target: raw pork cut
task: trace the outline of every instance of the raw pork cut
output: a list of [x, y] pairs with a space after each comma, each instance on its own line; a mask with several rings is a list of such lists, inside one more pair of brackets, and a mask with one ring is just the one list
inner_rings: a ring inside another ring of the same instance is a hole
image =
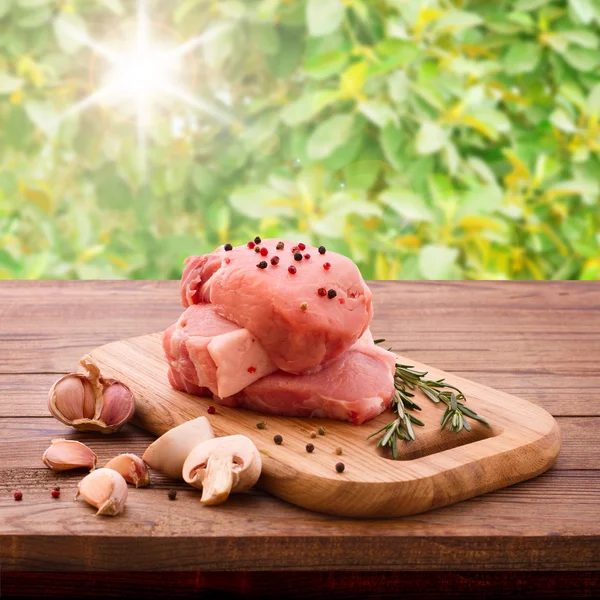
[[[277, 251], [279, 240], [269, 239], [261, 242], [259, 247], [268, 254], [262, 255], [246, 245], [226, 251], [223, 246], [208, 255], [188, 257], [181, 282], [181, 297], [184, 307], [196, 304], [211, 303], [217, 313], [252, 333], [260, 342], [272, 362], [281, 370], [295, 374], [309, 371], [336, 358], [351, 347], [368, 328], [373, 314], [371, 293], [354, 262], [345, 256], [329, 251], [322, 255], [315, 246], [298, 247], [298, 243], [283, 240], [284, 248]], [[278, 265], [270, 263], [273, 256], [279, 259]]]
[[185, 310], [177, 322], [163, 334], [163, 348], [171, 367], [170, 380], [172, 386], [199, 395], [209, 395], [228, 396], [236, 393], [260, 378], [277, 370], [276, 366], [272, 363], [260, 343], [250, 332], [216, 314], [213, 305], [204, 304], [191, 306]]
[[[359, 340], [347, 351], [324, 366], [309, 374], [297, 375], [279, 371], [258, 379], [234, 395], [224, 398], [215, 397], [216, 402], [223, 405], [244, 407], [259, 412], [298, 417], [319, 417], [350, 421], [358, 425], [376, 416], [388, 407], [394, 392], [395, 355], [375, 345], [368, 329]], [[193, 369], [183, 369], [178, 372], [172, 366], [169, 379], [173, 388], [199, 395], [206, 395], [207, 390], [198, 387]], [[186, 379], [182, 372], [190, 374], [191, 380]]]

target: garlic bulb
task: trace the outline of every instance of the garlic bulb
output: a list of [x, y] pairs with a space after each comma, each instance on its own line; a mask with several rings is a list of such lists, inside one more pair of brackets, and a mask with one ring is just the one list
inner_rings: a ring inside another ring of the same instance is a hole
[[104, 468], [112, 469], [120, 473], [127, 482], [132, 484], [136, 487], [144, 487], [149, 485], [150, 477], [149, 469], [142, 459], [136, 455], [127, 453], [116, 456], [107, 463]]
[[91, 505], [98, 509], [97, 515], [109, 515], [114, 516], [122, 512], [128, 495], [128, 491], [126, 481], [117, 471], [107, 468], [100, 468], [87, 475], [78, 485], [78, 490], [75, 499], [80, 495]]
[[80, 468], [86, 468], [92, 470], [96, 467], [97, 460], [97, 456], [92, 450], [82, 443], [74, 440], [56, 439], [51, 441], [51, 446], [43, 453], [42, 460], [47, 467], [57, 472]]
[[69, 374], [62, 377], [53, 385], [49, 393], [48, 406], [51, 413], [60, 421], [81, 431], [99, 431], [103, 433], [110, 433], [118, 431], [133, 415], [135, 408], [135, 400], [132, 392], [125, 384], [113, 379], [106, 379], [102, 377], [98, 368], [89, 357], [84, 357], [81, 362], [82, 366], [87, 370], [88, 374]]

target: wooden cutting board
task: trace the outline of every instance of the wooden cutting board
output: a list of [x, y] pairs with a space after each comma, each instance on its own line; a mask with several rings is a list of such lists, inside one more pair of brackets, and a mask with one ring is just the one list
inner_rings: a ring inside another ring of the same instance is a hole
[[[263, 468], [260, 485], [266, 491], [293, 504], [328, 514], [361, 517], [391, 517], [415, 514], [444, 506], [537, 476], [553, 465], [560, 449], [561, 437], [558, 425], [551, 415], [538, 406], [513, 396], [399, 356], [400, 362], [427, 371], [433, 379], [444, 378], [465, 393], [468, 405], [490, 422], [490, 429], [472, 420], [472, 431], [456, 433], [440, 430], [439, 426], [444, 407], [432, 403], [418, 392], [416, 399], [423, 409], [418, 415], [426, 427], [416, 427], [417, 440], [399, 445], [399, 460], [393, 461], [387, 453], [376, 449], [376, 439], [367, 441], [366, 436], [393, 419], [390, 410], [360, 426], [333, 420], [280, 417], [264, 415], [241, 409], [217, 406], [212, 399], [195, 397], [172, 389], [167, 381], [167, 364], [162, 352], [160, 333], [123, 340], [100, 347], [89, 353], [101, 368], [104, 376], [119, 379], [131, 387], [136, 397], [135, 424], [158, 436], [187, 420], [200, 416], [208, 416], [216, 435], [244, 434], [252, 439], [262, 454]], [[326, 428], [326, 435], [309, 436], [321, 426]], [[272, 439], [277, 433], [283, 437], [283, 445], [276, 445]], [[335, 468], [337, 462], [345, 463], [345, 470], [340, 475]], [[216, 405], [216, 415], [207, 415], [207, 407]], [[309, 454], [305, 449], [307, 443], [314, 443], [315, 451]], [[266, 430], [255, 427], [260, 420], [267, 423]], [[335, 454], [338, 447], [342, 449], [342, 456]]]

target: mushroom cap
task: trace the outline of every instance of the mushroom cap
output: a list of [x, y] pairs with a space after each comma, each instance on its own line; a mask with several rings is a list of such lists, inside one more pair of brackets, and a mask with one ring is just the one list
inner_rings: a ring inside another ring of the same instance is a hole
[[248, 437], [241, 435], [228, 436], [215, 438], [204, 442], [196, 446], [187, 457], [183, 466], [183, 479], [194, 487], [201, 488], [206, 475], [208, 459], [217, 459], [225, 462], [230, 466], [232, 477], [231, 492], [242, 492], [251, 488], [259, 479], [262, 467], [262, 461], [260, 453], [254, 444]]
[[213, 438], [214, 434], [212, 427], [206, 417], [199, 417], [173, 428], [154, 441], [146, 450], [142, 458], [144, 462], [152, 468], [163, 473], [173, 479], [182, 479], [182, 468], [187, 457], [195, 446]]

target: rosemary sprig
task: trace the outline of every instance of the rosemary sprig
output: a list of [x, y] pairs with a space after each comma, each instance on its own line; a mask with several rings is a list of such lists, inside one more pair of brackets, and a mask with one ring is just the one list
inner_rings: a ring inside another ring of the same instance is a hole
[[[391, 404], [391, 410], [397, 415], [395, 419], [367, 437], [369, 439], [377, 435], [382, 434], [376, 447], [387, 447], [391, 449], [392, 456], [396, 461], [398, 456], [397, 445], [398, 440], [405, 441], [411, 441], [415, 439], [413, 424], [421, 426], [425, 424], [407, 411], [422, 409], [414, 400], [414, 390], [418, 389], [422, 391], [424, 395], [437, 405], [441, 402], [447, 405], [441, 420], [441, 431], [449, 425], [449, 430], [457, 433], [464, 429], [471, 432], [471, 426], [467, 417], [480, 422], [489, 427], [489, 423], [482, 417], [465, 405], [466, 399], [463, 393], [456, 387], [446, 383], [444, 379], [434, 380], [425, 379], [427, 372], [416, 371], [413, 366], [396, 363], [396, 367], [394, 380], [395, 392]], [[375, 343], [380, 343], [386, 340], [376, 340]]]

